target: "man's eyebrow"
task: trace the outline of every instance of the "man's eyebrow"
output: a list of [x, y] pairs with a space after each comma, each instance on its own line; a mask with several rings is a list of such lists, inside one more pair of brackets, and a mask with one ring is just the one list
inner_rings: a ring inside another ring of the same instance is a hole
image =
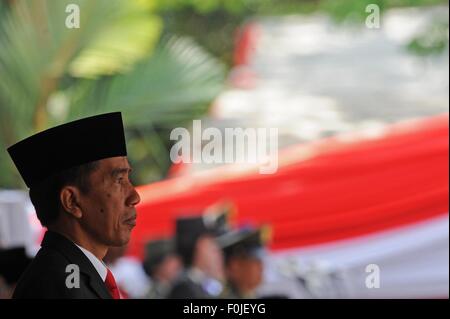
[[131, 173], [132, 169], [129, 167], [125, 167], [123, 168], [116, 168], [111, 171], [111, 176], [115, 177], [122, 174], [129, 173], [127, 174]]

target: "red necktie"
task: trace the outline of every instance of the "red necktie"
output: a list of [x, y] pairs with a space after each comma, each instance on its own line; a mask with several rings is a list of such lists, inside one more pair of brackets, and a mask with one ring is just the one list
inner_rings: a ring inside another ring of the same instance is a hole
[[114, 277], [112, 273], [108, 268], [107, 271], [107, 275], [105, 280], [105, 284], [111, 295], [113, 299], [121, 299], [120, 294], [120, 292], [115, 281]]

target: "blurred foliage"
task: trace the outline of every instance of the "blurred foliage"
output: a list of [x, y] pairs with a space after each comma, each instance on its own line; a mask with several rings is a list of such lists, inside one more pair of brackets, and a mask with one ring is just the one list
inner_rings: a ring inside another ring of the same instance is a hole
[[247, 16], [250, 14], [266, 14], [270, 15], [279, 14], [285, 14], [310, 13], [319, 11], [327, 13], [337, 18], [345, 19], [350, 16], [357, 14], [365, 18], [365, 9], [368, 4], [376, 4], [382, 9], [397, 7], [410, 7], [427, 6], [441, 4], [448, 4], [447, 0], [141, 0], [150, 2], [157, 12], [168, 12], [188, 10], [203, 15], [209, 14], [213, 12], [222, 11], [232, 15], [242, 15]]
[[[330, 15], [337, 21], [365, 21], [367, 4], [378, 4], [382, 11], [392, 7], [449, 4], [444, 0], [126, 0], [0, 0], [0, 173], [0, 187], [19, 187], [23, 185], [5, 150], [7, 146], [38, 131], [73, 119], [110, 111], [123, 111], [127, 132], [130, 160], [135, 168], [134, 180], [138, 185], [163, 178], [170, 164], [168, 153], [170, 146], [169, 134], [172, 128], [184, 125], [205, 114], [210, 103], [223, 87], [226, 70], [223, 62], [231, 68], [235, 38], [240, 25], [256, 16], [322, 12]], [[448, 45], [448, 21], [437, 21], [413, 40], [408, 47], [414, 53], [424, 55], [442, 52]], [[68, 4], [79, 4], [81, 12], [81, 29], [70, 29], [64, 26], [68, 14], [65, 10]]]
[[407, 48], [409, 51], [421, 56], [439, 55], [446, 51], [448, 47], [448, 39], [449, 21], [440, 20], [436, 20], [420, 33], [408, 44]]
[[221, 59], [229, 66], [233, 64], [232, 55], [236, 36], [236, 32], [240, 25], [256, 16], [268, 16], [290, 14], [307, 14], [321, 12], [329, 15], [337, 22], [349, 22], [362, 23], [367, 18], [366, 7], [370, 4], [375, 4], [379, 6], [381, 12], [394, 7], [425, 6], [443, 4], [448, 4], [447, 0], [146, 0], [153, 3], [155, 9], [164, 18], [164, 34], [178, 34], [192, 37], [210, 52]]
[[[139, 0], [66, 0], [51, 1], [39, 0], [1, 1], [0, 12], [0, 133], [0, 187], [7, 188], [24, 186], [5, 149], [21, 139], [43, 129], [74, 119], [110, 111], [122, 111], [130, 144], [130, 159], [137, 173], [134, 177], [135, 183], [145, 183], [162, 178], [169, 165], [168, 147], [165, 143], [167, 131], [197, 117], [206, 111], [211, 100], [221, 91], [225, 75], [223, 66], [194, 42], [187, 39], [172, 37], [161, 38], [162, 20], [145, 1]], [[64, 24], [68, 15], [65, 10], [68, 4], [79, 4], [81, 16], [80, 29], [69, 29]]]
[[382, 13], [389, 8], [406, 7], [415, 7], [435, 5], [444, 4], [448, 4], [448, 1], [442, 0], [342, 0], [338, 1], [334, 0], [322, 0], [317, 2], [316, 10], [322, 11], [329, 14], [337, 21], [352, 20], [356, 22], [360, 22], [365, 20], [367, 16], [365, 9], [369, 4], [373, 4], [378, 5]]
[[192, 37], [201, 45], [214, 55], [218, 57], [229, 66], [232, 64], [232, 55], [234, 47], [234, 41], [237, 28], [249, 17], [253, 15], [256, 11], [251, 9], [252, 5], [268, 1], [266, 0], [164, 0], [148, 0], [155, 3], [155, 10], [160, 13], [164, 20], [164, 35], [175, 34]]
[[108, 75], [128, 71], [133, 65], [137, 61], [145, 56], [150, 54], [158, 41], [162, 30], [162, 22], [160, 18], [143, 9], [136, 1], [128, 1], [126, 6], [122, 8], [114, 8], [117, 3], [112, 3], [115, 16], [111, 16], [111, 21], [107, 28], [103, 28], [97, 32], [92, 40], [72, 62], [69, 68], [69, 72], [72, 76], [79, 77], [90, 77], [94, 78], [99, 75]]

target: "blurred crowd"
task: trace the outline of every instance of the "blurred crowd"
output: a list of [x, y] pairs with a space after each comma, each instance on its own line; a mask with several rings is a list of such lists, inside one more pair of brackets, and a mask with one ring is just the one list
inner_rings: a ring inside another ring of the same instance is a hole
[[[257, 298], [257, 290], [263, 279], [265, 248], [270, 238], [270, 230], [268, 226], [256, 227], [251, 226], [241, 227], [232, 227], [230, 221], [233, 209], [231, 204], [220, 204], [209, 208], [200, 214], [179, 217], [175, 221], [175, 236], [156, 238], [146, 243], [143, 261], [126, 255], [127, 246], [111, 248], [103, 261], [113, 273], [116, 279], [123, 298], [156, 299], [188, 299], [227, 298], [238, 299]], [[32, 260], [27, 254], [24, 246], [0, 250], [0, 298], [10, 298], [21, 275]]]

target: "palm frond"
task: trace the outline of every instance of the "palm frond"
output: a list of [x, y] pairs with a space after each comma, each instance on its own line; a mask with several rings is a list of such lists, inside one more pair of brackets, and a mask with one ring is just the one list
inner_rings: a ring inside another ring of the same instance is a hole
[[129, 126], [145, 125], [149, 123], [155, 123], [159, 124], [193, 118], [192, 114], [198, 111], [204, 112], [211, 101], [222, 90], [225, 76], [225, 67], [189, 39], [183, 38], [173, 38], [156, 48], [154, 54], [148, 59], [138, 64], [131, 72], [113, 77], [105, 78], [98, 81], [82, 81], [79, 86], [72, 88], [67, 93], [71, 101], [68, 119], [78, 118], [87, 114], [95, 114], [102, 112], [121, 110], [124, 114], [125, 120]]

